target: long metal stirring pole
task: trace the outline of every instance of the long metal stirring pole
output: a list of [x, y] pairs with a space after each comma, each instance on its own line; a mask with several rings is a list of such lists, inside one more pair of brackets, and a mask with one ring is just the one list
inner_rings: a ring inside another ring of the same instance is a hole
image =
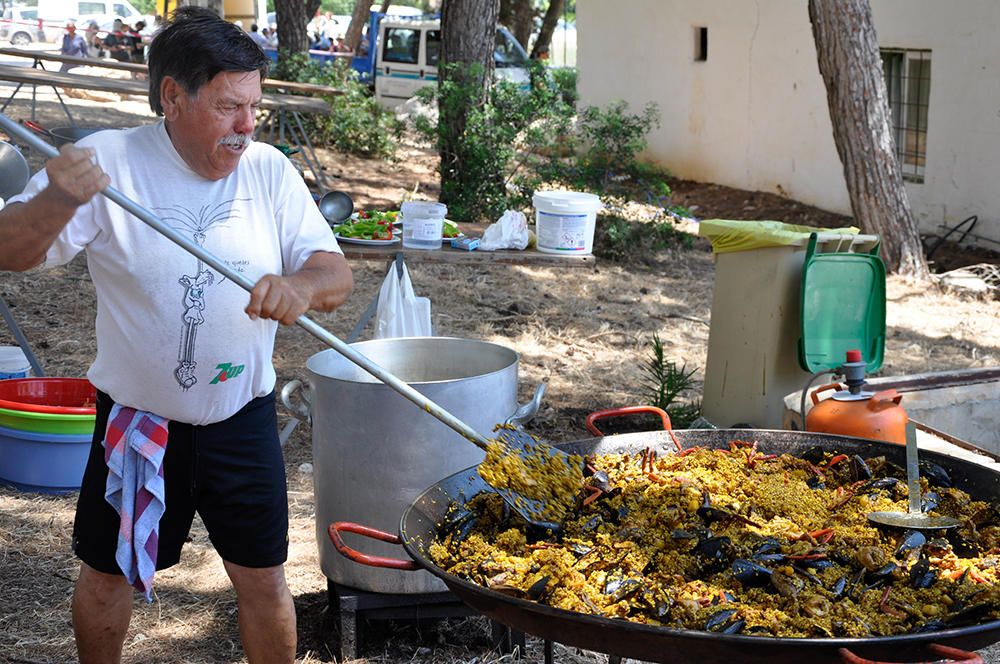
[[[428, 398], [327, 331], [303, 314], [295, 323], [403, 396], [484, 450], [489, 443], [486, 438]], [[165, 237], [205, 262], [248, 292], [252, 290], [254, 283], [242, 274], [233, 270], [212, 253], [197, 245], [168, 225], [164, 221], [117, 190], [109, 186], [102, 194], [135, 216]], [[10, 135], [19, 139], [49, 158], [59, 154], [56, 149], [16, 123], [0, 112], [0, 126]]]

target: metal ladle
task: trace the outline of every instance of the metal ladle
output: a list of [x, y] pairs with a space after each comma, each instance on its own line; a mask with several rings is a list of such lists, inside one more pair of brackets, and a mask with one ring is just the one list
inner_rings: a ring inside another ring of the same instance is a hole
[[906, 422], [906, 467], [909, 508], [908, 512], [892, 512], [884, 511], [868, 513], [868, 519], [877, 524], [905, 529], [924, 530], [934, 530], [954, 528], [960, 525], [959, 521], [951, 517], [937, 516], [932, 516], [922, 511], [919, 477], [919, 463], [916, 430], [916, 425], [912, 422]]
[[318, 202], [318, 206], [321, 213], [330, 225], [341, 224], [351, 217], [354, 211], [354, 203], [351, 197], [343, 191], [332, 191], [323, 195]]
[[[303, 315], [296, 320], [296, 324], [398, 393], [485, 451], [491, 443], [484, 436], [409, 385]], [[235, 271], [221, 259], [186, 237], [153, 213], [132, 200], [110, 185], [100, 193], [120, 206], [159, 233], [213, 268], [246, 291], [251, 292], [255, 284], [243, 273]], [[501, 429], [496, 436], [509, 448], [510, 453], [517, 454], [527, 466], [546, 455], [563, 461], [561, 468], [574, 481], [579, 480], [582, 486], [582, 464], [571, 463], [571, 456], [562, 451], [539, 442], [526, 432], [516, 429]], [[550, 512], [543, 500], [527, 496], [509, 488], [494, 487], [509, 506], [529, 523], [542, 528], [559, 529], [559, 524], [546, 517]], [[58, 156], [57, 150], [0, 112], [0, 127], [47, 157]]]

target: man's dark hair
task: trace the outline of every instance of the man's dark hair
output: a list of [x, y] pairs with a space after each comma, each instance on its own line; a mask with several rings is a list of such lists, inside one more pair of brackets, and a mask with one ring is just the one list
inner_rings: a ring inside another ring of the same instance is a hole
[[174, 11], [170, 22], [157, 33], [150, 46], [148, 59], [149, 75], [149, 100], [151, 109], [158, 115], [164, 115], [160, 97], [160, 85], [164, 77], [169, 76], [176, 80], [189, 95], [196, 95], [199, 89], [221, 72], [244, 72], [259, 71], [262, 79], [266, 77], [270, 62], [256, 43], [241, 28], [225, 21], [210, 9], [194, 6], [185, 6]]

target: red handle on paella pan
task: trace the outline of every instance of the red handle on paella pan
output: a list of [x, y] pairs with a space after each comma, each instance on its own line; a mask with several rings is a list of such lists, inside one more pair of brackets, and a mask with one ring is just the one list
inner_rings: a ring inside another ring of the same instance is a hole
[[676, 447], [678, 452], [684, 450], [673, 433], [670, 418], [667, 412], [655, 406], [630, 406], [596, 411], [586, 416], [585, 425], [589, 432], [596, 436], [604, 436], [604, 434], [595, 424], [596, 420], [635, 414], [653, 414], [660, 417], [664, 430], [668, 432]]
[[[928, 648], [938, 654], [946, 658], [937, 662], [944, 663], [954, 662], [964, 664], [984, 664], [982, 658], [975, 653], [965, 651], [952, 647], [936, 644], [929, 644]], [[838, 649], [842, 659], [845, 664], [891, 664], [887, 662], [882, 662], [861, 658], [845, 648]]]
[[412, 560], [408, 560], [377, 556], [362, 553], [346, 545], [341, 536], [341, 531], [353, 533], [392, 544], [401, 545], [402, 541], [397, 535], [352, 522], [334, 522], [328, 528], [328, 534], [335, 548], [340, 554], [353, 561], [371, 567], [394, 569], [409, 571], [421, 569], [419, 565]]

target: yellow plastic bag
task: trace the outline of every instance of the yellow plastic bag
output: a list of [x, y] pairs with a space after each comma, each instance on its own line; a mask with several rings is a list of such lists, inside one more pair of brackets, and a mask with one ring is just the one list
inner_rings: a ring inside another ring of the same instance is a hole
[[774, 221], [751, 221], [714, 219], [700, 221], [698, 233], [710, 239], [714, 253], [725, 253], [770, 247], [785, 246], [798, 244], [815, 232], [853, 235], [859, 233], [859, 229], [855, 227], [828, 229], [797, 225]]

